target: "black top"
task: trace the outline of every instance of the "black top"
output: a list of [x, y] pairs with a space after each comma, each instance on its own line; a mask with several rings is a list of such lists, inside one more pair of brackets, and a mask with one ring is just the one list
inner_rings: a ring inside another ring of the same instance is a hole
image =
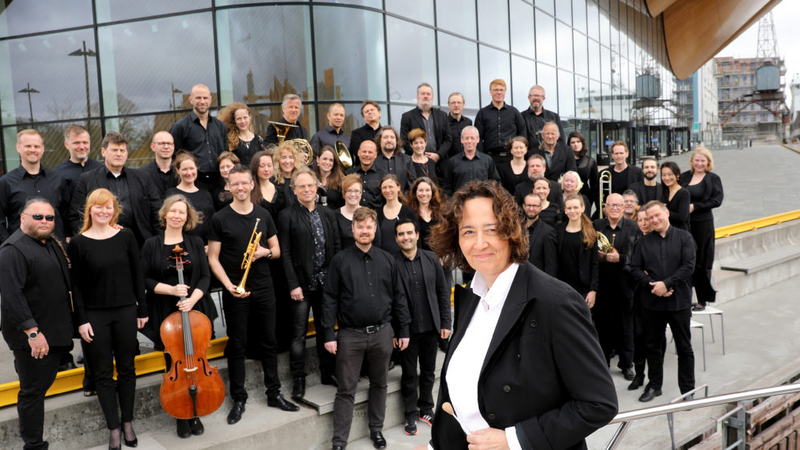
[[245, 141], [240, 138], [238, 147], [233, 152], [239, 158], [242, 165], [249, 167], [253, 155], [257, 152], [263, 149], [263, 139], [257, 134], [249, 141]]
[[166, 172], [162, 172], [154, 160], [152, 162], [138, 169], [148, 175], [153, 184], [156, 188], [162, 200], [166, 198], [166, 194], [169, 189], [177, 186], [178, 180], [176, 176], [174, 167], [170, 164], [170, 169]]
[[625, 268], [628, 264], [639, 229], [636, 223], [629, 219], [622, 217], [615, 227], [611, 227], [608, 217], [595, 220], [593, 224], [596, 231], [605, 235], [609, 242], [619, 252], [619, 262], [614, 263], [605, 261], [599, 261], [599, 283], [598, 296], [606, 298], [612, 298], [620, 303], [624, 299], [629, 302], [633, 293], [628, 273]]
[[504, 152], [505, 143], [516, 136], [527, 136], [527, 126], [522, 116], [516, 108], [506, 103], [499, 110], [491, 103], [478, 111], [475, 120], [475, 127], [478, 129], [480, 138], [483, 145], [483, 152], [490, 154], [498, 152]]
[[579, 266], [579, 257], [584, 246], [583, 239], [583, 234], [580, 232], [565, 232], [563, 240], [559, 243], [558, 262], [558, 274], [557, 278], [571, 286], [583, 296], [586, 296], [590, 290], [588, 286], [581, 282], [579, 271], [577, 269]]
[[0, 295], [1, 299], [0, 304], [3, 336], [11, 350], [31, 350], [23, 330], [35, 327], [45, 336], [50, 346], [68, 346], [72, 344], [73, 329], [70, 292], [70, 278], [68, 264], [62, 250], [52, 238], [43, 243], [17, 230], [0, 247]]
[[580, 193], [591, 199], [593, 203], [598, 201], [599, 195], [597, 191], [598, 177], [598, 170], [596, 161], [592, 158], [586, 155], [575, 160], [576, 166], [576, 170], [583, 184], [583, 186]]
[[536, 267], [551, 276], [556, 277], [558, 265], [557, 242], [557, 238], [554, 228], [541, 220], [536, 220], [533, 224], [528, 227], [529, 239], [529, 261]]
[[419, 216], [416, 216], [418, 226], [419, 236], [418, 244], [419, 248], [426, 250], [431, 250], [428, 240], [431, 234], [432, 228], [434, 226], [439, 222], [432, 218], [429, 222], [427, 222]]
[[320, 130], [311, 138], [310, 143], [315, 155], [318, 155], [320, 150], [324, 146], [330, 146], [335, 148], [337, 142], [341, 142], [350, 149], [350, 138], [344, 133], [344, 129], [341, 127], [337, 133], [331, 125], [329, 125]]
[[[563, 222], [555, 227], [557, 239], [557, 248], [559, 253], [558, 278], [565, 281], [565, 277], [573, 280], [577, 284], [568, 283], [585, 297], [589, 291], [598, 291], [599, 282], [598, 249], [597, 241], [592, 247], [587, 248], [583, 242], [583, 233], [570, 233], [565, 230], [569, 222]], [[562, 259], [566, 257], [563, 253], [570, 251], [577, 259], [566, 264]]]
[[670, 214], [669, 219], [671, 225], [678, 228], [689, 231], [690, 227], [689, 223], [690, 217], [690, 205], [691, 201], [688, 189], [681, 188], [676, 192], [671, 200], [668, 199], [668, 191], [664, 193], [664, 198], [661, 199], [666, 204]]
[[218, 211], [222, 209], [228, 205], [233, 202], [233, 195], [230, 191], [225, 189], [225, 180], [220, 178], [219, 184], [211, 193], [214, 206], [215, 210]]
[[408, 180], [409, 188], [417, 178], [426, 177], [431, 179], [436, 184], [440, 186], [441, 182], [439, 179], [439, 175], [437, 172], [437, 164], [432, 159], [428, 158], [427, 162], [423, 164], [415, 162], [409, 157], [406, 169], [408, 173]]
[[366, 171], [363, 170], [361, 165], [351, 167], [346, 174], [356, 173], [362, 178], [363, 188], [360, 205], [372, 208], [376, 210], [383, 205], [385, 201], [380, 192], [380, 182], [385, 173], [374, 164]]
[[642, 182], [637, 182], [628, 186], [628, 188], [636, 193], [640, 207], [643, 206], [648, 202], [653, 200], [657, 200], [661, 201], [663, 193], [661, 183], [657, 182], [655, 186], [647, 186]]
[[457, 121], [451, 114], [447, 114], [449, 131], [452, 143], [451, 148], [447, 156], [449, 157], [464, 152], [463, 144], [461, 142], [461, 133], [464, 128], [473, 124], [472, 120], [462, 114], [461, 118]]
[[[533, 181], [528, 177], [516, 185], [513, 192], [515, 200], [521, 208], [524, 203], [524, 198], [533, 192]], [[555, 204], [561, 206], [563, 202], [563, 193], [561, 189], [560, 184], [552, 180], [548, 180], [550, 185], [550, 192], [547, 197], [547, 199], [551, 204]]]
[[545, 157], [547, 167], [546, 168], [545, 177], [553, 181], [558, 181], [561, 176], [568, 171], [576, 171], [576, 162], [574, 158], [574, 154], [571, 149], [566, 146], [563, 142], [557, 141], [552, 154], [544, 148], [541, 149], [537, 148], [532, 149], [530, 153], [539, 154]]
[[720, 177], [715, 173], [708, 171], [701, 182], [695, 185], [690, 185], [692, 174], [690, 170], [681, 174], [681, 185], [689, 190], [691, 202], [694, 206], [694, 210], [691, 214], [691, 221], [706, 221], [714, 219], [712, 209], [721, 206], [724, 197], [724, 193]]
[[353, 164], [357, 165], [357, 154], [361, 144], [364, 141], [374, 141], [378, 130], [380, 127], [380, 123], [378, 127], [373, 129], [369, 124], [366, 124], [361, 127], [354, 129], [351, 134], [350, 139], [350, 145], [348, 149], [354, 159]]
[[[300, 139], [307, 139], [309, 138], [307, 130], [298, 122], [292, 123], [288, 121], [285, 117], [281, 117], [280, 123], [286, 123], [298, 126], [294, 127], [290, 127], [285, 137], [285, 140]], [[264, 139], [264, 144], [278, 144], [279, 139], [275, 127], [270, 124], [268, 124]]]
[[566, 143], [566, 137], [561, 122], [560, 116], [555, 112], [547, 110], [543, 108], [537, 116], [530, 107], [520, 113], [527, 124], [528, 135], [526, 135], [529, 143], [529, 148], [538, 148], [542, 140], [541, 135], [544, 125], [548, 122], [554, 122], [558, 125], [559, 135], [558, 141]]
[[227, 127], [220, 120], [208, 114], [207, 128], [201, 125], [198, 117], [193, 111], [174, 124], [170, 130], [174, 140], [176, 150], [186, 150], [196, 157], [198, 173], [217, 173], [217, 159], [220, 154], [227, 150]]
[[71, 239], [68, 248], [74, 282], [73, 287], [73, 295], [78, 325], [89, 322], [84, 310], [113, 308], [132, 305], [137, 305], [137, 317], [141, 318], [148, 317], [148, 311], [145, 299], [145, 288], [140, 259], [139, 248], [131, 230], [123, 229], [110, 238], [100, 240], [89, 238], [82, 234], [76, 236]]
[[391, 157], [386, 157], [382, 151], [379, 151], [374, 163], [374, 166], [385, 174], [392, 174], [398, 177], [401, 189], [404, 192], [408, 191], [412, 180], [409, 175], [409, 167], [412, 157], [403, 153], [397, 154], [392, 154]]
[[[102, 167], [104, 164], [96, 160], [86, 158], [84, 166], [79, 163], [74, 163], [69, 159], [66, 160], [52, 169], [55, 172], [59, 173], [67, 182], [67, 198], [71, 199], [73, 193], [76, 185], [81, 174], [88, 171]], [[67, 232], [70, 232], [69, 227], [65, 227]]]
[[[277, 235], [277, 229], [269, 213], [258, 205], [253, 205], [253, 209], [249, 214], [243, 215], [236, 212], [229, 205], [217, 212], [212, 219], [210, 232], [208, 237], [209, 241], [221, 242], [219, 261], [232, 283], [238, 285], [244, 273], [241, 263], [256, 224], [256, 219], [260, 219], [256, 232], [262, 232], [260, 243], [262, 247], [268, 248], [268, 239]], [[249, 292], [273, 287], [268, 258], [260, 258], [252, 262], [245, 288]]]
[[551, 226], [554, 226], [562, 221], [561, 212], [558, 206], [555, 202], [550, 202], [547, 208], [541, 210], [538, 219]]
[[425, 130], [428, 137], [427, 142], [427, 151], [437, 153], [440, 157], [440, 161], [445, 160], [451, 153], [452, 145], [448, 119], [448, 114], [437, 108], [431, 108], [429, 111], [429, 118], [425, 119], [420, 108], [416, 107], [402, 114], [400, 132], [400, 140], [404, 142], [404, 147], [406, 154], [413, 154], [411, 144], [408, 140], [408, 135], [411, 130], [418, 128]]
[[392, 323], [397, 338], [410, 338], [409, 328], [410, 317], [406, 298], [393, 256], [373, 245], [366, 253], [356, 246], [345, 249], [335, 255], [330, 265], [328, 283], [325, 287], [323, 302], [323, 317], [320, 325], [326, 342], [334, 341], [334, 324], [338, 321], [339, 328], [364, 327]]
[[523, 166], [523, 170], [519, 174], [515, 174], [511, 166], [511, 160], [502, 163], [497, 166], [497, 170], [503, 187], [511, 194], [513, 195], [518, 184], [528, 179], [527, 167], [527, 163]]
[[397, 260], [398, 268], [401, 278], [407, 287], [406, 292], [411, 318], [410, 331], [413, 333], [421, 333], [436, 330], [425, 292], [425, 280], [423, 274], [423, 268], [418, 252], [413, 260], [409, 259], [402, 255], [402, 252], [397, 252], [396, 256], [402, 256], [402, 259]]
[[444, 186], [445, 193], [450, 196], [463, 185], [474, 180], [485, 180], [489, 179], [500, 181], [500, 177], [495, 166], [493, 159], [488, 154], [477, 151], [472, 159], [468, 158], [465, 153], [454, 156], [447, 160], [445, 173]]
[[395, 235], [395, 225], [399, 219], [411, 219], [416, 220], [416, 215], [411, 208], [403, 204], [397, 216], [391, 219], [387, 219], [384, 215], [384, 207], [382, 207], [377, 210], [378, 220], [378, 229], [375, 234], [381, 234], [381, 243], [379, 247], [392, 255], [399, 251], [399, 247], [396, 242]]
[[[677, 311], [691, 308], [692, 292], [691, 276], [694, 270], [696, 255], [695, 243], [691, 235], [686, 231], [670, 226], [664, 237], [654, 231], [640, 238], [635, 245], [630, 265], [631, 274], [640, 286], [639, 292], [642, 307], [650, 310], [665, 311]], [[659, 297], [652, 294], [649, 282], [664, 281], [667, 290], [674, 289], [673, 295], [666, 297]]]
[[273, 220], [277, 218], [279, 213], [286, 207], [285, 194], [285, 189], [279, 188], [279, 185], [273, 183], [275, 187], [275, 193], [271, 201], [266, 199], [267, 198], [262, 198], [260, 206], [268, 211], [273, 218]]
[[178, 194], [185, 196], [194, 209], [203, 214], [202, 221], [192, 230], [185, 232], [189, 235], [199, 236], [207, 244], [209, 230], [213, 216], [216, 211], [211, 193], [205, 190], [201, 189], [195, 192], [185, 192], [176, 187], [166, 191], [166, 196]]
[[31, 175], [20, 165], [0, 178], [0, 243], [6, 239], [20, 227], [20, 215], [27, 200], [34, 197], [42, 197], [49, 201], [55, 212], [56, 218], [54, 234], [62, 240], [65, 236], [65, 229], [64, 218], [68, 211], [70, 198], [67, 193], [67, 182], [58, 172], [40, 167], [39, 174]]
[[608, 169], [612, 176], [612, 193], [622, 194], [630, 186], [638, 182], [643, 182], [644, 178], [641, 168], [634, 166], [628, 165], [625, 170], [619, 172], [613, 171], [613, 166]]

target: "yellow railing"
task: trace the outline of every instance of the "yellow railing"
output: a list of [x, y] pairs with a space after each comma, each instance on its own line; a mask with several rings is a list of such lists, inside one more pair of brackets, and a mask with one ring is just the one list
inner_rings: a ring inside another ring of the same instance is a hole
[[800, 219], [800, 210], [797, 210], [761, 218], [718, 228], [715, 231], [715, 235], [716, 239], [729, 237], [743, 232], [752, 231], [769, 226], [776, 225], [793, 220]]

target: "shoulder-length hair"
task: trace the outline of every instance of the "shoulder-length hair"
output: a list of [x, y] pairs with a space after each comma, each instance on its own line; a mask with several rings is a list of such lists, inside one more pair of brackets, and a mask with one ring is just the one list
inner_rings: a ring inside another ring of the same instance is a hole
[[462, 270], [473, 271], [462, 252], [459, 243], [459, 227], [463, 217], [465, 201], [478, 198], [487, 198], [493, 201], [493, 211], [496, 217], [497, 237], [508, 242], [510, 253], [510, 262], [521, 264], [528, 260], [529, 248], [528, 233], [523, 231], [522, 226], [524, 222], [521, 210], [512, 196], [497, 182], [493, 180], [477, 180], [469, 183], [457, 190], [443, 208], [441, 222], [433, 227], [429, 243], [431, 247], [442, 261], [445, 266], [455, 266]]
[[273, 152], [273, 164], [276, 168], [274, 171], [274, 175], [275, 183], [282, 185], [286, 182], [291, 180], [286, 178], [283, 174], [280, 167], [280, 160], [281, 156], [284, 151], [289, 151], [292, 153], [294, 160], [294, 167], [292, 171], [292, 175], [297, 170], [304, 167], [300, 153], [291, 142], [285, 141]]
[[592, 221], [585, 212], [586, 205], [582, 194], [578, 193], [568, 194], [564, 201], [565, 207], [566, 210], [566, 202], [573, 200], [577, 200], [584, 208], [584, 212], [580, 217], [581, 231], [583, 238], [583, 243], [587, 249], [591, 248], [595, 245], [597, 238], [597, 234]]
[[235, 119], [235, 112], [241, 109], [246, 110], [251, 119], [249, 127], [248, 126], [249, 131], [254, 132], [252, 117], [253, 116], [249, 108], [246, 104], [239, 102], [235, 102], [230, 104], [220, 111], [218, 119], [224, 123], [227, 129], [227, 135], [228, 149], [232, 151], [236, 150], [240, 143], [238, 126], [236, 126]]
[[184, 231], [189, 231], [195, 229], [199, 223], [203, 223], [203, 214], [195, 209], [184, 195], [180, 194], [174, 194], [165, 199], [158, 213], [159, 221], [163, 229], [166, 228], [166, 215], [175, 203], [184, 203], [187, 208], [187, 219], [182, 229]]
[[441, 222], [441, 215], [444, 195], [441, 189], [428, 177], [418, 177], [413, 183], [409, 191], [407, 204], [419, 217], [420, 213], [420, 204], [417, 195], [417, 191], [421, 183], [426, 183], [430, 185], [432, 193], [429, 205], [431, 213], [432, 219], [437, 222]]
[[[321, 157], [324, 153], [329, 152], [333, 155], [334, 164], [331, 173], [327, 180], [327, 189], [341, 190], [342, 186], [342, 181], [344, 177], [344, 171], [338, 155], [333, 147], [326, 145], [321, 148], [317, 157], [317, 158]], [[322, 176], [319, 164], [315, 164], [314, 171], [318, 180], [322, 180]]]
[[[696, 155], [701, 155], [706, 157], [708, 162], [706, 168], [706, 172], [710, 172], [714, 169], [713, 157], [709, 149], [704, 146], [698, 145], [692, 153], [690, 158], [690, 162], [694, 157]], [[694, 173], [694, 168], [691, 164], [691, 172]]]
[[85, 203], [83, 215], [83, 225], [80, 233], [87, 232], [93, 225], [91, 217], [91, 207], [97, 205], [104, 205], [110, 201], [111, 201], [114, 211], [110, 224], [112, 226], [116, 225], [121, 211], [121, 207], [117, 198], [112, 192], [104, 188], [100, 188], [91, 192], [87, 198]]
[[403, 204], [405, 204], [406, 200], [404, 195], [402, 191], [402, 185], [400, 182], [398, 177], [394, 174], [385, 174], [382, 178], [378, 186], [382, 189], [383, 184], [387, 181], [390, 180], [396, 184], [400, 188], [398, 192], [398, 201]]
[[587, 154], [588, 150], [585, 137], [582, 133], [576, 130], [571, 132], [568, 136], [568, 138], [566, 141], [568, 147], [572, 138], [576, 138], [580, 141], [582, 146], [580, 151], [578, 153], [578, 157], [580, 158]]

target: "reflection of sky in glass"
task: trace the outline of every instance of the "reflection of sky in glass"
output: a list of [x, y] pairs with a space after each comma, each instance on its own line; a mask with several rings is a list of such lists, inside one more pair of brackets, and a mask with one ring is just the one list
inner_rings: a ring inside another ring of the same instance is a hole
[[556, 64], [555, 35], [554, 19], [550, 16], [537, 9], [536, 12], [536, 37], [537, 59], [539, 61], [548, 63], [554, 65]]
[[438, 33], [439, 61], [440, 98], [433, 100], [439, 104], [445, 106], [451, 93], [459, 92], [465, 97], [466, 107], [480, 108], [479, 83], [479, 77], [476, 44], [444, 33]]
[[508, 50], [509, 46], [508, 13], [508, 2], [504, 1], [500, 2], [493, 0], [478, 0], [478, 11], [479, 39], [483, 42]]
[[570, 25], [572, 24], [572, 0], [556, 0], [556, 17], [561, 20]]
[[587, 37], [579, 32], [575, 31], [573, 33], [573, 50], [572, 50], [574, 62], [574, 68], [575, 72], [584, 76], [588, 75], [588, 70]]
[[385, 0], [385, 7], [386, 11], [424, 23], [431, 25], [433, 25], [433, 3], [429, 0]]
[[512, 56], [512, 80], [511, 93], [507, 96], [507, 100], [519, 110], [522, 111], [529, 108], [530, 104], [527, 96], [530, 88], [536, 84], [536, 73], [535, 62], [527, 59], [516, 56]]
[[573, 67], [573, 62], [572, 29], [560, 22], [556, 20], [558, 67], [567, 70], [572, 71]]
[[555, 14], [554, 7], [554, 0], [535, 0], [534, 2], [537, 7], [553, 15]]
[[389, 70], [389, 89], [391, 101], [416, 103], [416, 88], [423, 80], [432, 86], [436, 103], [441, 101], [437, 94], [436, 59], [434, 33], [432, 29], [419, 26], [391, 17], [386, 17]]
[[572, 0], [573, 5], [572, 9], [573, 21], [573, 26], [580, 31], [586, 34], [586, 0]]
[[534, 28], [532, 27], [533, 15], [533, 8], [529, 5], [520, 0], [511, 0], [510, 8], [511, 30], [511, 50], [516, 53], [533, 58], [535, 58], [535, 47]]
[[599, 15], [598, 6], [596, 2], [591, 0], [586, 1], [587, 9], [587, 19], [588, 33], [589, 37], [595, 39], [599, 39]]
[[[83, 53], [83, 41], [86, 41], [87, 50], [96, 50], [92, 30], [77, 31], [10, 40], [0, 42], [0, 108], [4, 124], [19, 122], [29, 122], [32, 108], [34, 121], [64, 120], [87, 117], [86, 68], [83, 56], [68, 56], [79, 49]], [[88, 56], [89, 96], [93, 117], [99, 115], [97, 83], [97, 68], [95, 58]], [[27, 91], [29, 85], [31, 90], [30, 103]]]
[[6, 0], [0, 6], [0, 37], [11, 36], [90, 25], [92, 24], [92, 7], [91, 0], [74, 0], [64, 1], [42, 0], [23, 0], [12, 1]]
[[[489, 86], [491, 81], [498, 78], [505, 80], [507, 87], [510, 83], [510, 79], [509, 54], [481, 45], [479, 48], [481, 65], [480, 66], [480, 73], [481, 77], [480, 84], [481, 105], [485, 106], [492, 102]], [[505, 101], [510, 102], [509, 91], [507, 90]]]
[[573, 75], [570, 73], [562, 70], [558, 70], [558, 80], [559, 86], [558, 91], [559, 95], [558, 110], [561, 117], [573, 117], [575, 114], [575, 100], [573, 79]]
[[471, 38], [476, 38], [476, 22], [475, 1], [453, 0], [436, 0], [437, 20], [437, 26], [442, 29], [454, 32], [463, 36]]
[[559, 92], [561, 88], [558, 84], [556, 68], [541, 63], [537, 63], [537, 84], [538, 84], [545, 88], [545, 94], [546, 98], [544, 106], [546, 109], [557, 110], [559, 103]]
[[174, 13], [191, 10], [203, 9], [211, 6], [211, 0], [174, 0], [164, 1], [142, 0], [95, 0], [98, 23], [117, 21]]

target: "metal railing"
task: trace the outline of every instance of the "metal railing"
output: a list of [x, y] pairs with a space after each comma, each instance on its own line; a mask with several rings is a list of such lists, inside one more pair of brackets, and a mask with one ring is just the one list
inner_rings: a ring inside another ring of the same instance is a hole
[[[606, 448], [608, 450], [615, 449], [625, 435], [632, 421], [647, 418], [665, 415], [671, 417], [673, 413], [733, 403], [738, 403], [737, 407], [717, 419], [717, 428], [721, 436], [721, 443], [720, 448], [727, 449], [738, 448], [744, 450], [745, 446], [744, 419], [745, 411], [743, 402], [748, 400], [800, 392], [800, 383], [745, 391], [680, 402], [681, 399], [702, 389], [707, 389], [707, 384], [684, 394], [668, 404], [620, 413], [608, 424], [620, 424]], [[722, 433], [723, 429], [728, 426], [736, 428], [739, 432], [737, 441], [729, 445], [725, 440], [727, 433]], [[671, 447], [675, 449], [675, 443], [673, 438]], [[672, 434], [672, 424], [670, 419], [670, 430]]]

